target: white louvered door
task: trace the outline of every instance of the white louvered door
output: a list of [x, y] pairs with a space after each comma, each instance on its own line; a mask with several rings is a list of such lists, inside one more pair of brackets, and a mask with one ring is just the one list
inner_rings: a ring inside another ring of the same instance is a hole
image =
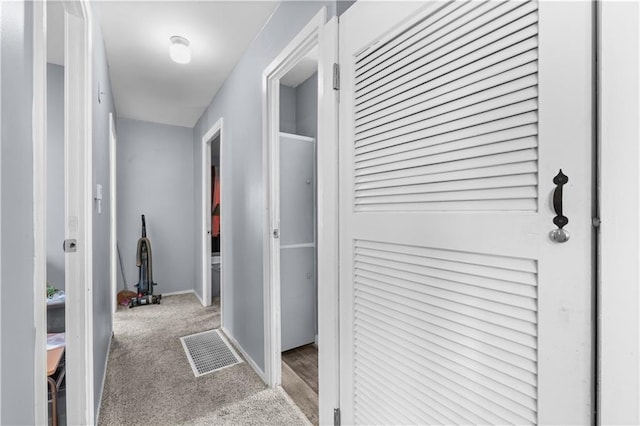
[[[344, 424], [590, 424], [593, 410], [592, 319], [592, 86], [592, 6], [587, 2], [358, 2], [340, 18], [341, 92], [340, 96], [341, 376], [341, 407]], [[569, 178], [563, 198], [571, 239], [566, 243], [551, 242], [553, 178], [561, 168]]]

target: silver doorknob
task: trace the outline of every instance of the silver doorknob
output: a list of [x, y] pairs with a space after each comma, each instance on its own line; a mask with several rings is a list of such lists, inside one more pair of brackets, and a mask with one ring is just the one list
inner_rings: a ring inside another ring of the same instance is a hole
[[563, 229], [556, 229], [551, 231], [549, 235], [551, 240], [558, 243], [564, 243], [568, 241], [570, 237], [570, 236], [569, 232]]

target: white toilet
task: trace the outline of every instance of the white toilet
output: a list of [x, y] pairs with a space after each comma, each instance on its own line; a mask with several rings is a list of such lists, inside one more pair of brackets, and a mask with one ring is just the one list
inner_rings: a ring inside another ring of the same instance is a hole
[[220, 259], [220, 253], [213, 253], [211, 257], [211, 266], [212, 272], [211, 270], [212, 291], [211, 293], [212, 297], [218, 297], [220, 294], [220, 272], [221, 268]]

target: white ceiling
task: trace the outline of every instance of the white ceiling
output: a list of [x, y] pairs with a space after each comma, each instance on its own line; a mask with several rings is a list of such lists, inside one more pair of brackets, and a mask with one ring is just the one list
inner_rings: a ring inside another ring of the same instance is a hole
[[[278, 3], [273, 1], [119, 1], [95, 1], [99, 6], [113, 92], [119, 117], [190, 127], [194, 125], [239, 59], [274, 11]], [[185, 65], [175, 63], [168, 57], [169, 37], [179, 35], [189, 39], [192, 51], [192, 62]]]

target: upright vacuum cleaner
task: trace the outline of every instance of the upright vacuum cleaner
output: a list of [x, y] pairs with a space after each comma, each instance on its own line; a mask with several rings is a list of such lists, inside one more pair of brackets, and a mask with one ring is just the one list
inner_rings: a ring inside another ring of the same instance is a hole
[[158, 285], [153, 281], [151, 243], [146, 234], [146, 229], [145, 216], [142, 214], [142, 235], [137, 244], [136, 264], [139, 269], [139, 281], [135, 286], [137, 289], [137, 296], [131, 299], [129, 304], [129, 308], [143, 305], [160, 304], [162, 295], [153, 295], [153, 286]]

